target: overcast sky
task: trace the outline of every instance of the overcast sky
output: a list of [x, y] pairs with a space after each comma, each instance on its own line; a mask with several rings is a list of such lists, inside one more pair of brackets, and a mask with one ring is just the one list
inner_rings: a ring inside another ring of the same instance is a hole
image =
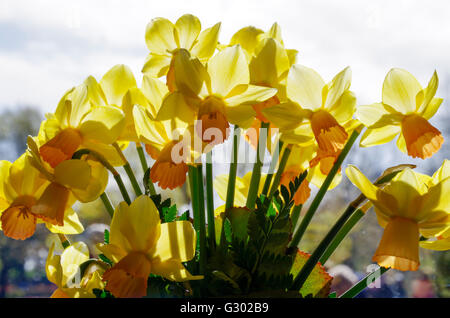
[[327, 82], [338, 72], [350, 64], [353, 71], [352, 89], [358, 98], [359, 105], [380, 101], [383, 79], [391, 67], [407, 68], [425, 87], [435, 68], [440, 78], [440, 86], [436, 95], [446, 99], [434, 121], [448, 112], [448, 100], [450, 89], [450, 1], [363, 1], [359, 0], [321, 1], [239, 0], [159, 1], [115, 1], [111, 0], [81, 1], [45, 1], [1, 0], [0, 5], [0, 110], [20, 104], [32, 104], [46, 112], [53, 112], [59, 99], [67, 89], [82, 82], [89, 75], [94, 75], [98, 80], [112, 66], [119, 63], [129, 65], [140, 83], [140, 70], [148, 51], [144, 41], [145, 27], [153, 17], [165, 17], [173, 21], [185, 13], [192, 13], [200, 18], [203, 28], [222, 22], [220, 41], [226, 44], [237, 29], [251, 24], [266, 30], [275, 22], [279, 22], [286, 47], [299, 49], [298, 63], [315, 68]]

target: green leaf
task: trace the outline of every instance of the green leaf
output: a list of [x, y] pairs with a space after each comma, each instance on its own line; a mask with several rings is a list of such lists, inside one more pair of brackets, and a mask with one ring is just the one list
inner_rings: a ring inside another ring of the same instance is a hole
[[232, 235], [233, 235], [231, 223], [229, 219], [227, 218], [225, 218], [224, 225], [225, 237], [228, 243], [231, 243], [232, 241]]
[[103, 254], [99, 254], [98, 257], [99, 255], [99, 259], [111, 266], [113, 266], [113, 262]]
[[110, 233], [109, 230], [105, 229], [104, 234], [104, 244], [109, 244]]
[[180, 221], [188, 221], [189, 217], [189, 212], [187, 209], [182, 215], [177, 218]]
[[177, 213], [177, 209], [176, 205], [174, 205], [169, 208], [165, 207], [163, 208], [164, 218], [164, 222], [171, 222], [175, 221]]
[[[315, 267], [299, 292], [304, 296], [311, 294], [315, 297], [323, 298], [329, 296], [330, 288], [333, 277], [328, 274], [323, 266], [318, 262]], [[290, 273], [295, 277], [300, 271], [308, 259], [311, 255], [302, 251], [298, 251], [295, 257]]]

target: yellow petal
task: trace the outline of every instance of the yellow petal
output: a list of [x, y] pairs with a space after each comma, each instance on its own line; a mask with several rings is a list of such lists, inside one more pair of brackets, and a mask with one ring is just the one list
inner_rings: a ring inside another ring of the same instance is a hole
[[382, 103], [373, 103], [375, 104], [367, 105], [362, 105], [357, 107], [356, 110], [356, 118], [362, 122], [366, 127], [369, 127], [373, 125], [380, 120], [383, 116], [387, 116], [391, 113], [386, 109]]
[[236, 32], [232, 37], [230, 41], [230, 45], [234, 45], [238, 44], [246, 51], [251, 54], [253, 53], [259, 42], [258, 35], [263, 33], [264, 32], [260, 29], [256, 28], [252, 26], [248, 26], [241, 29]]
[[372, 129], [368, 128], [364, 133], [361, 138], [360, 145], [362, 147], [369, 147], [386, 143], [390, 141], [396, 137], [401, 131], [401, 126], [396, 126], [390, 125], [392, 126], [387, 126], [380, 128], [374, 128]]
[[107, 100], [110, 105], [115, 105], [119, 106], [122, 104], [122, 100], [125, 94], [129, 89], [137, 86], [136, 81], [132, 72], [130, 68], [126, 65], [120, 64], [113, 67], [104, 75], [100, 82], [100, 86], [102, 87], [104, 93]]
[[352, 74], [350, 67], [346, 67], [346, 68], [336, 75], [328, 85], [329, 88], [325, 105], [325, 108], [332, 108], [341, 97], [344, 92], [349, 89], [351, 84]]
[[[245, 206], [247, 198], [248, 190], [244, 193], [245, 192], [241, 190], [247, 188], [242, 178], [236, 177], [235, 189], [234, 206]], [[213, 182], [214, 188], [218, 194], [220, 198], [224, 201], [226, 201], [227, 190], [228, 182], [228, 175], [224, 174], [216, 177]]]
[[193, 258], [195, 254], [196, 238], [196, 233], [191, 223], [187, 221], [176, 221], [161, 224], [161, 234], [156, 244], [156, 247], [154, 253], [151, 257], [152, 261], [159, 262], [164, 262], [170, 260], [177, 260], [181, 262], [185, 262]]
[[72, 192], [77, 199], [81, 202], [90, 202], [95, 200], [105, 191], [108, 181], [108, 171], [100, 162], [89, 160], [88, 162], [91, 168], [91, 174], [88, 185], [82, 189], [72, 188]]
[[198, 37], [197, 41], [191, 49], [191, 53], [202, 61], [207, 60], [213, 55], [216, 49], [218, 42], [218, 38], [221, 26], [221, 23], [218, 23], [213, 26], [202, 31]]
[[315, 111], [322, 106], [322, 91], [325, 84], [320, 75], [312, 69], [301, 65], [295, 65], [291, 67], [288, 75], [287, 84], [287, 95], [289, 99], [298, 103], [303, 108]]
[[196, 280], [203, 279], [203, 276], [199, 275], [194, 276], [190, 274], [180, 261], [176, 260], [169, 260], [165, 262], [156, 262], [152, 263], [151, 273], [152, 273], [173, 281], [183, 281]]
[[159, 110], [157, 114], [156, 119], [158, 121], [170, 120], [174, 118], [178, 118], [183, 121], [187, 123], [192, 123], [195, 118], [195, 114], [194, 109], [189, 106], [186, 102], [183, 94], [177, 91], [172, 93], [171, 93], [165, 97]]
[[95, 107], [83, 118], [80, 128], [81, 133], [85, 139], [89, 139], [103, 143], [108, 144], [116, 142], [125, 127], [125, 115], [117, 108], [106, 106], [101, 106]]
[[82, 160], [74, 159], [64, 161], [54, 168], [54, 172], [55, 178], [58, 183], [65, 186], [65, 187], [82, 189], [88, 186], [91, 176], [91, 167], [86, 161]]
[[338, 123], [345, 123], [352, 119], [354, 113], [356, 109], [356, 97], [353, 92], [347, 90], [342, 94], [338, 100], [334, 103], [334, 107], [331, 107], [330, 114], [336, 119]]
[[225, 112], [227, 120], [232, 124], [237, 125], [242, 128], [245, 129], [249, 128], [252, 124], [255, 116], [256, 116], [256, 113], [253, 108], [249, 105], [237, 105], [239, 106], [230, 107], [226, 107]]
[[[63, 286], [70, 284], [74, 284], [71, 279], [76, 279], [77, 272], [80, 276], [79, 267], [80, 265], [85, 262], [89, 259], [89, 250], [86, 244], [82, 242], [75, 242], [65, 249], [61, 255], [61, 264], [63, 276], [62, 281]], [[77, 278], [81, 281], [81, 276]]]
[[206, 70], [205, 68], [197, 58], [191, 58], [188, 51], [184, 50], [179, 50], [174, 57], [174, 68], [175, 80], [176, 88], [180, 91], [189, 96], [197, 96], [201, 89], [204, 81], [205, 80]]
[[272, 123], [277, 127], [287, 130], [294, 129], [299, 126], [305, 117], [306, 113], [295, 103], [288, 101], [262, 110], [263, 115]]
[[[426, 88], [421, 91], [423, 92], [419, 92], [417, 97], [416, 98], [417, 107], [416, 112], [421, 114], [433, 99], [436, 93], [439, 83], [439, 81], [438, 76], [436, 71], [435, 70]], [[422, 94], [423, 95], [423, 99], [422, 103], [417, 103], [418, 99], [418, 96]]]
[[[124, 205], [119, 205], [114, 214], [113, 221], [114, 223], [114, 217], [118, 214], [117, 220], [115, 221], [121, 223], [117, 225], [122, 235], [129, 243], [130, 248], [134, 251], [149, 252], [154, 246], [160, 235], [160, 218], [159, 213], [151, 198], [145, 195], [141, 195], [133, 201], [129, 207]], [[119, 245], [113, 241], [109, 241], [113, 244]]]
[[163, 145], [170, 140], [165, 131], [164, 126], [159, 122], [155, 121], [154, 122], [142, 106], [136, 105], [133, 109], [133, 113], [135, 124], [136, 132], [139, 138], [148, 143], [155, 143], [162, 146]]
[[194, 42], [197, 38], [201, 30], [201, 24], [199, 19], [193, 15], [189, 14], [185, 14], [178, 19], [175, 24], [177, 32], [178, 38], [178, 43], [180, 48], [185, 48], [189, 50], [192, 46]]
[[175, 26], [168, 20], [164, 18], [155, 18], [147, 25], [146, 30], [145, 38], [147, 46], [152, 53], [161, 54], [161, 55], [169, 53], [166, 51], [171, 51], [177, 48], [174, 34]]
[[422, 88], [421, 86], [414, 76], [405, 70], [396, 68], [389, 70], [383, 83], [382, 96], [382, 101], [396, 110], [404, 114], [416, 111], [416, 96]]
[[247, 85], [249, 82], [249, 72], [246, 57], [239, 45], [235, 46], [226, 48], [211, 58], [208, 64], [208, 72], [211, 78], [211, 85], [213, 93], [225, 98], [237, 85]]
[[51, 247], [50, 247], [45, 266], [47, 278], [49, 281], [55, 284], [59, 287], [63, 286], [62, 285], [62, 269], [60, 261], [61, 261], [61, 256], [59, 255], [55, 255], [54, 252], [55, 247], [55, 243], [52, 243]]
[[443, 99], [441, 98], [433, 98], [430, 102], [425, 108], [422, 114], [423, 117], [427, 119], [429, 119], [434, 116], [435, 112], [436, 113], [443, 101]]
[[378, 188], [374, 185], [372, 183], [364, 174], [362, 174], [358, 168], [352, 165], [350, 165], [346, 168], [345, 172], [350, 181], [370, 200], [377, 200], [377, 194]]
[[416, 218], [423, 218], [431, 211], [439, 211], [447, 213], [447, 215], [450, 210], [450, 196], [447, 194], [450, 193], [450, 177], [448, 177], [435, 185], [429, 188], [429, 190], [423, 197], [420, 208], [420, 213]]
[[78, 86], [72, 91], [68, 97], [69, 102], [64, 103], [68, 109], [67, 113], [69, 117], [66, 120], [69, 126], [74, 128], [78, 127], [80, 123], [83, 118], [91, 109], [91, 105], [89, 99], [88, 90], [86, 84], [83, 84]]
[[450, 160], [446, 159], [443, 162], [443, 163], [439, 169], [433, 174], [432, 179], [433, 184], [436, 184], [445, 179], [449, 177], [450, 177]]
[[288, 56], [285, 50], [277, 41], [272, 38], [268, 38], [264, 43], [262, 47], [257, 54], [251, 61], [249, 66], [251, 83], [262, 85], [261, 84], [273, 86], [277, 85], [282, 74], [289, 70], [290, 65]]
[[274, 96], [278, 91], [274, 88], [253, 85], [241, 85], [242, 88], [246, 87], [244, 91], [226, 98], [225, 101], [228, 106], [243, 105], [241, 104], [252, 105], [264, 101]]
[[72, 209], [70, 208], [65, 210], [64, 219], [64, 224], [63, 226], [59, 226], [48, 223], [46, 223], [46, 226], [50, 232], [54, 233], [71, 234], [69, 235], [75, 234], [79, 234], [83, 232], [84, 228], [82, 224], [79, 219], [77, 213]]
[[419, 243], [420, 245], [420, 247], [433, 250], [440, 251], [446, 251], [450, 249], [450, 237], [447, 237], [447, 238], [435, 240], [436, 241], [423, 241]]
[[156, 77], [160, 77], [165, 75], [168, 71], [171, 59], [171, 57], [167, 55], [160, 55], [149, 53], [144, 63], [144, 65], [141, 71], [145, 74], [149, 76]]
[[142, 92], [156, 111], [154, 115], [156, 118], [156, 114], [159, 110], [162, 104], [163, 99], [169, 92], [166, 85], [163, 82], [148, 75], [144, 75], [142, 83], [142, 87], [141, 90]]

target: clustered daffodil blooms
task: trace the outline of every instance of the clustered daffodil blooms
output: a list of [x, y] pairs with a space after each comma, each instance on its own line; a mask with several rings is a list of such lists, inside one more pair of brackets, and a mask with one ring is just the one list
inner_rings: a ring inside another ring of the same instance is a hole
[[346, 170], [346, 174], [352, 183], [357, 186], [373, 205], [380, 225], [385, 229], [383, 235], [373, 258], [380, 266], [389, 267], [403, 271], [410, 270], [417, 270], [420, 264], [419, 255], [419, 236], [431, 237], [438, 236], [447, 231], [450, 226], [450, 202], [448, 194], [450, 190], [450, 176], [437, 174], [432, 178], [419, 174], [408, 168], [401, 172], [393, 178], [391, 182], [382, 188], [375, 186], [354, 166], [349, 166]]
[[186, 221], [178, 221], [166, 223], [162, 223], [157, 209], [152, 200], [144, 195], [139, 197], [129, 206], [123, 202], [117, 206], [111, 223], [110, 244], [101, 244], [97, 247], [110, 259], [117, 263], [103, 274], [103, 279], [106, 283], [106, 287], [115, 297], [141, 297], [146, 295], [148, 277], [150, 273], [159, 275], [170, 280], [179, 281], [200, 279], [204, 277], [191, 275], [181, 263], [194, 258], [196, 239], [196, 234], [190, 222]]
[[[338, 187], [342, 180], [341, 165], [363, 129], [360, 146], [367, 147], [388, 142], [398, 135], [397, 146], [412, 157], [429, 158], [441, 148], [444, 140], [440, 131], [428, 122], [443, 101], [436, 97], [438, 78], [436, 71], [424, 89], [408, 71], [394, 68], [385, 76], [381, 103], [357, 106], [356, 95], [350, 90], [352, 75], [350, 67], [345, 67], [327, 83], [313, 68], [297, 63], [297, 50], [286, 47], [276, 22], [266, 32], [252, 25], [239, 29], [228, 42], [219, 42], [220, 22], [205, 29], [195, 15], [184, 14], [174, 22], [162, 17], [151, 20], [145, 31], [145, 43], [149, 51], [139, 78], [124, 64], [113, 65], [99, 80], [91, 76], [64, 93], [54, 112], [47, 114], [36, 136], [28, 136], [26, 153], [14, 162], [0, 161], [0, 224], [3, 234], [14, 239], [25, 240], [34, 234], [38, 223], [44, 223], [51, 233], [57, 233], [64, 250], [55, 254], [56, 244], [50, 247], [46, 265], [47, 278], [58, 287], [51, 297], [151, 297], [157, 289], [160, 296], [272, 295], [275, 287], [280, 294], [304, 296], [305, 288], [316, 297], [329, 297], [330, 280], [320, 263], [326, 261], [346, 235], [372, 204], [384, 233], [373, 258], [380, 266], [403, 270], [417, 270], [419, 266], [419, 246], [443, 252], [450, 248], [449, 163], [447, 159], [432, 177], [415, 172], [407, 164], [389, 168], [373, 185], [354, 165], [347, 168], [346, 175], [363, 193], [348, 206], [311, 255], [300, 251], [308, 227], [328, 190]], [[65, 234], [79, 234], [84, 230], [74, 204], [91, 202], [100, 198], [113, 220], [91, 256], [87, 244], [79, 241], [71, 244]], [[234, 125], [229, 173], [214, 176], [212, 158], [228, 138]], [[242, 151], [239, 147], [241, 137], [257, 150], [252, 172], [244, 171], [238, 165]], [[144, 176], [141, 184], [123, 152], [130, 143], [135, 143]], [[172, 201], [171, 190], [188, 190], [192, 205], [183, 215]], [[114, 205], [105, 193], [109, 171], [113, 174], [124, 201]], [[123, 166], [137, 197], [132, 197], [115, 166]], [[265, 163], [266, 149], [272, 158], [267, 173]], [[226, 205], [214, 203], [214, 190]], [[310, 183], [319, 188], [314, 198]], [[308, 209], [300, 220], [302, 206]], [[294, 275], [293, 279], [284, 279], [284, 275]], [[148, 163], [142, 144], [150, 158]]]
[[412, 157], [424, 159], [430, 157], [440, 149], [444, 141], [442, 133], [427, 121], [438, 111], [443, 99], [435, 97], [439, 82], [438, 75], [434, 72], [426, 88], [422, 87], [415, 77], [406, 70], [395, 68], [389, 71], [383, 83], [382, 96], [382, 102], [357, 108], [357, 118], [368, 127], [361, 139], [360, 146], [365, 147], [386, 143], [398, 136], [397, 143], [398, 148]]

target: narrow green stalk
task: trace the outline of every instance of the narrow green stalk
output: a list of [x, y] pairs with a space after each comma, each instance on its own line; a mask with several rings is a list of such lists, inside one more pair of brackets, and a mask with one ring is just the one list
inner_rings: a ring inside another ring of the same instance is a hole
[[215, 230], [214, 207], [214, 203], [213, 180], [213, 173], [212, 168], [213, 170], [212, 157], [212, 150], [206, 154], [206, 191], [207, 199], [206, 197], [207, 207], [208, 231], [208, 236], [210, 248], [214, 249], [216, 243]]
[[359, 294], [369, 285], [375, 281], [375, 279], [379, 278], [391, 268], [388, 268], [380, 267], [375, 271], [371, 273], [370, 273], [353, 286], [343, 294], [339, 297], [342, 298], [353, 298], [357, 296]]
[[287, 145], [284, 150], [281, 158], [280, 163], [271, 187], [268, 196], [271, 197], [275, 192], [278, 188], [281, 179], [282, 173], [283, 173], [285, 168], [291, 152], [291, 148], [290, 145]]
[[118, 173], [113, 175], [114, 179], [115, 179], [124, 200], [127, 204], [131, 204], [131, 200], [129, 196], [126, 188], [121, 178], [120, 173], [119, 175]]
[[327, 248], [322, 256], [319, 261], [321, 264], [325, 264], [325, 263], [347, 235], [356, 224], [365, 214], [361, 209], [357, 209], [351, 216], [345, 224], [340, 230]]
[[263, 196], [267, 196], [271, 183], [275, 169], [278, 163], [279, 155], [283, 146], [283, 143], [280, 139], [278, 142], [278, 151], [275, 151], [273, 155], [271, 163], [269, 167], [268, 173], [266, 177], [262, 192]]
[[307, 228], [311, 220], [319, 206], [329, 187], [331, 183], [342, 164], [344, 160], [360, 133], [358, 130], [354, 130], [352, 134], [343, 149], [323, 183], [305, 215], [302, 220], [299, 227], [296, 232], [290, 244], [290, 247], [297, 247]]
[[121, 158], [125, 163], [123, 167], [130, 180], [131, 184], [136, 195], [137, 196], [143, 195], [142, 194], [142, 192], [135, 176], [132, 170], [130, 165], [119, 146], [117, 143], [113, 143], [113, 146], [116, 150]]
[[[321, 257], [331, 242], [348, 219], [353, 213], [357, 209], [357, 205], [350, 204], [339, 219], [335, 224], [330, 230], [309, 258], [295, 278], [293, 283], [290, 290], [300, 290]], [[361, 198], [364, 200], [364, 197]]]
[[[141, 164], [144, 174], [146, 173], [148, 169], [148, 165], [146, 160], [145, 155], [143, 148], [139, 142], [136, 142], [136, 147]], [[156, 195], [156, 193], [155, 188], [153, 184], [150, 179], [150, 182], [147, 183], [149, 192], [150, 192], [150, 195]]]
[[230, 165], [228, 182], [225, 209], [225, 211], [230, 208], [233, 207], [234, 203], [235, 188], [236, 180], [237, 167], [239, 147], [240, 135], [240, 128], [235, 125], [233, 135], [233, 145]]
[[64, 234], [58, 233], [58, 236], [63, 247], [65, 249], [71, 245], [70, 241], [68, 239]]
[[206, 234], [205, 211], [205, 201], [204, 192], [203, 179], [202, 164], [198, 164], [196, 168], [197, 179], [196, 177], [198, 192], [198, 210], [199, 208], [198, 214], [199, 222], [200, 248], [200, 257], [199, 261], [200, 265], [200, 274], [205, 274], [206, 270], [207, 255], [206, 244]]
[[266, 146], [267, 134], [267, 130], [270, 124], [262, 122], [257, 146], [256, 157], [252, 173], [249, 189], [247, 198], [246, 207], [250, 209], [254, 209], [258, 193], [259, 186], [261, 175], [261, 169], [264, 161]]
[[295, 206], [294, 206], [292, 211], [291, 214], [292, 226], [293, 232], [295, 229], [301, 212], [302, 206], [302, 204], [300, 204]]
[[105, 192], [101, 194], [100, 197], [107, 211], [111, 217], [112, 218], [114, 214], [114, 209], [106, 193]]

